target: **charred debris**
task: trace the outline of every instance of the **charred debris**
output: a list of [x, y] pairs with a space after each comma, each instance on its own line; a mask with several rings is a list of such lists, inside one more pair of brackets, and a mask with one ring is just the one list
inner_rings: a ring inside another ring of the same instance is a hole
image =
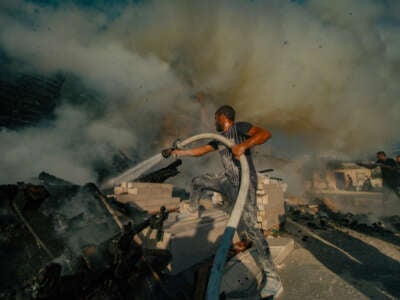
[[[328, 198], [314, 198], [313, 200], [306, 203], [297, 199], [288, 199], [286, 205], [286, 210], [287, 216], [290, 220], [314, 230], [324, 231], [335, 230], [338, 226], [351, 229], [361, 233], [391, 241], [397, 244], [399, 239], [400, 229], [400, 216], [396, 215], [390, 215], [375, 217], [369, 213], [361, 213], [345, 211], [339, 209], [336, 202]], [[307, 240], [309, 236], [305, 235], [303, 241]]]
[[[162, 206], [157, 213], [150, 214], [106, 197], [95, 184], [89, 183], [83, 186], [77, 185], [42, 171], [38, 177], [41, 184], [37, 185], [21, 183], [0, 186], [1, 203], [0, 228], [0, 259], [2, 267], [0, 286], [0, 299], [165, 299], [170, 298], [163, 282], [163, 271], [171, 260], [171, 256], [168, 250], [144, 248], [137, 236], [146, 228], [156, 231], [157, 240], [163, 240], [163, 222], [168, 218], [168, 211]], [[180, 172], [176, 168], [182, 163], [178, 160], [171, 165], [142, 177], [137, 181], [162, 182]]]

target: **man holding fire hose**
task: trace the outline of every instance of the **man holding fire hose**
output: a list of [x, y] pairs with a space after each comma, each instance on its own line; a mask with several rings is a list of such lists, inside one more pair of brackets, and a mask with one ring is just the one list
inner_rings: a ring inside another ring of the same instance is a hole
[[[214, 140], [205, 145], [189, 149], [176, 149], [172, 151], [172, 155], [179, 157], [186, 156], [201, 156], [213, 151], [218, 150], [221, 157], [224, 169], [224, 173], [220, 174], [207, 174], [193, 178], [191, 188], [190, 199], [187, 206], [180, 210], [179, 219], [190, 218], [195, 218], [199, 217], [199, 201], [203, 191], [208, 190], [218, 192], [224, 195], [230, 200], [231, 207], [238, 194], [240, 185], [241, 171], [239, 159], [240, 155], [245, 155], [249, 166], [250, 176], [250, 183], [248, 196], [238, 228], [239, 234], [246, 233], [248, 237], [256, 248], [259, 255], [259, 263], [265, 272], [271, 272], [273, 269], [271, 262], [268, 244], [263, 234], [260, 229], [256, 227], [257, 219], [257, 204], [256, 199], [257, 179], [257, 175], [251, 154], [251, 148], [257, 145], [263, 144], [271, 138], [271, 133], [267, 130], [253, 125], [247, 122], [235, 122], [235, 111], [231, 106], [225, 105], [219, 108], [215, 113], [215, 125], [216, 129], [223, 136], [232, 141], [235, 145], [230, 149], [218, 141]], [[269, 291], [265, 291], [266, 296]]]

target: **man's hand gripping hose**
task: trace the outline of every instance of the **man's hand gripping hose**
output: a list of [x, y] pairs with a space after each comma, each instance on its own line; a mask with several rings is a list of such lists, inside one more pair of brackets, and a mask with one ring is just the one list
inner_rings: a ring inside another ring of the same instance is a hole
[[164, 158], [169, 158], [174, 150], [179, 149], [180, 144], [180, 140], [178, 139], [174, 141], [172, 147], [164, 149], [161, 153]]

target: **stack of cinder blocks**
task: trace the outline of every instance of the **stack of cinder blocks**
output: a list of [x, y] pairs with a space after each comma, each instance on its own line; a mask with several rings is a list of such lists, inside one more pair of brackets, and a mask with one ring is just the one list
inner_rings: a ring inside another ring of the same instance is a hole
[[279, 225], [283, 222], [285, 216], [284, 197], [284, 192], [285, 184], [280, 181], [274, 179], [270, 179], [269, 177], [259, 174], [258, 176], [257, 197], [257, 222], [259, 227], [266, 231], [273, 229], [279, 229]]
[[124, 182], [119, 186], [114, 187], [114, 195], [116, 198], [116, 200], [122, 203], [130, 203], [142, 209], [150, 212], [154, 212], [159, 210], [161, 206], [165, 206], [169, 210], [175, 209], [179, 206], [180, 198], [172, 197], [173, 185], [169, 184], [132, 182]]

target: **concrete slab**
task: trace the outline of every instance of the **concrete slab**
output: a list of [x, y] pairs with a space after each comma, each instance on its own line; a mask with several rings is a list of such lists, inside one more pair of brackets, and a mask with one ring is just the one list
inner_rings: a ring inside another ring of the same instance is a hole
[[153, 196], [151, 197], [166, 196], [171, 196], [173, 189], [173, 185], [164, 183], [151, 183], [131, 182], [123, 183], [119, 186], [114, 187], [114, 195], [125, 194], [123, 193], [134, 195], [138, 197], [146, 197]]
[[[133, 182], [127, 184], [128, 187], [123, 186], [121, 187], [115, 187], [114, 191], [116, 200], [122, 203], [131, 203], [136, 207], [149, 212], [155, 212], [159, 210], [161, 206], [165, 206], [169, 210], [173, 210], [179, 207], [180, 199], [176, 197], [172, 197], [172, 185], [168, 184], [137, 183]], [[125, 191], [123, 193], [119, 193], [121, 189]]]
[[283, 237], [278, 238], [268, 237], [267, 239], [271, 253], [272, 258], [274, 263], [277, 265], [282, 264], [283, 262], [290, 254], [294, 249], [294, 240], [291, 238], [281, 238]]
[[180, 202], [180, 198], [174, 198], [170, 196], [167, 195], [159, 196], [136, 197], [135, 195], [129, 194], [121, 194], [116, 196], [117, 201], [121, 202], [122, 203], [138, 203], [156, 205], [161, 205], [165, 203], [166, 202]]
[[[354, 286], [351, 281], [347, 281], [338, 274], [336, 274], [319, 261], [310, 251], [298, 246], [289, 256], [283, 267], [279, 269], [279, 274], [284, 287], [284, 291], [279, 300], [313, 300], [320, 299], [326, 300], [347, 299], [362, 300], [373, 299], [366, 296]], [[382, 297], [377, 299], [391, 299], [382, 295]]]
[[261, 287], [263, 278], [263, 273], [259, 267], [254, 257], [256, 252], [253, 248], [253, 251], [245, 251], [237, 255], [228, 262], [225, 266], [220, 289], [220, 293], [225, 293], [227, 299], [242, 299], [246, 294], [246, 299], [259, 299], [259, 291]]
[[257, 258], [258, 254], [255, 248], [252, 248], [238, 254], [230, 260], [227, 263], [224, 268], [220, 291], [225, 293], [226, 299], [252, 299], [256, 300], [260, 299], [260, 291], [264, 290], [261, 296], [265, 297], [274, 295], [279, 296], [283, 289], [279, 276], [272, 264], [265, 272], [261, 269]]
[[[164, 231], [164, 236], [163, 241], [155, 242], [156, 230], [150, 234], [146, 231], [140, 236], [146, 248], [150, 248], [169, 249], [172, 255], [172, 261], [169, 267], [170, 273], [173, 275], [185, 270], [194, 265], [203, 261], [207, 258], [215, 254], [217, 249], [219, 240], [225, 230], [226, 224], [230, 216], [219, 209], [210, 209], [203, 212], [200, 218], [176, 221], [176, 214], [170, 214], [169, 219], [165, 222]], [[234, 241], [239, 241], [236, 234]]]

